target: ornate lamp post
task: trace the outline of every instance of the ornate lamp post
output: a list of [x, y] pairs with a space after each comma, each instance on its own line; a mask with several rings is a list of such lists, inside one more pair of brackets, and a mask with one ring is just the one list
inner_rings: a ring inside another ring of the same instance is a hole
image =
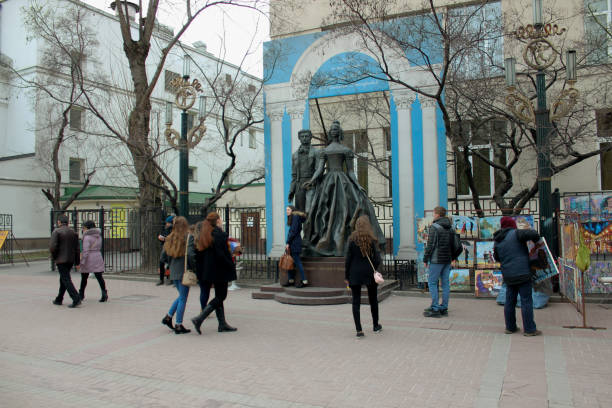
[[201, 95], [199, 98], [199, 123], [189, 130], [187, 121], [188, 117], [187, 111], [194, 105], [197, 98], [197, 93], [202, 92], [202, 88], [200, 82], [196, 79], [189, 83], [190, 63], [190, 58], [186, 55], [183, 62], [183, 76], [175, 78], [171, 81], [171, 85], [177, 89], [176, 95], [174, 103], [182, 110], [181, 117], [181, 132], [180, 134], [171, 127], [172, 123], [172, 102], [166, 102], [166, 125], [165, 136], [169, 144], [180, 152], [179, 159], [179, 211], [181, 216], [187, 216], [189, 211], [188, 188], [188, 151], [196, 146], [201, 140], [206, 132], [206, 126], [204, 125], [206, 110], [206, 97]]
[[566, 51], [566, 68], [568, 88], [561, 92], [549, 111], [546, 100], [546, 77], [545, 70], [554, 63], [559, 53], [547, 38], [563, 34], [566, 30], [550, 23], [542, 24], [542, 0], [533, 0], [534, 24], [519, 27], [515, 32], [517, 39], [529, 41], [523, 51], [523, 60], [531, 68], [536, 70], [536, 84], [537, 104], [535, 110], [529, 98], [520, 92], [516, 86], [515, 58], [509, 58], [505, 59], [505, 70], [507, 89], [506, 104], [513, 114], [523, 122], [536, 124], [536, 131], [538, 192], [540, 221], [540, 231], [550, 245], [553, 239], [551, 183], [552, 171], [550, 163], [548, 140], [551, 123], [568, 114], [577, 101], [579, 94], [578, 90], [574, 88], [576, 81], [576, 51]]

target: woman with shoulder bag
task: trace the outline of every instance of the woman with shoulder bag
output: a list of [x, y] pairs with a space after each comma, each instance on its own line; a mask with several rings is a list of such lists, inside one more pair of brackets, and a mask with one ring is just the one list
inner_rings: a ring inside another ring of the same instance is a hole
[[[182, 281], [185, 268], [185, 264], [187, 247], [187, 239], [193, 240], [193, 237], [189, 236], [189, 226], [186, 217], [179, 216], [174, 218], [172, 231], [165, 239], [161, 260], [169, 264], [170, 274], [170, 279], [174, 284], [178, 292], [178, 296], [171, 305], [167, 315], [163, 318], [162, 323], [166, 325], [177, 334], [189, 333], [191, 330], [185, 328], [182, 323], [185, 309], [189, 292], [189, 286], [183, 285]], [[193, 259], [186, 259], [190, 268], [194, 264]], [[172, 318], [176, 312], [176, 325], [172, 326]]]
[[109, 299], [103, 275], [105, 267], [104, 260], [101, 253], [102, 241], [100, 229], [96, 228], [94, 221], [88, 220], [83, 223], [83, 236], [81, 258], [80, 266], [81, 280], [79, 293], [81, 300], [85, 299], [85, 291], [88, 279], [90, 273], [94, 273], [101, 290], [101, 297], [99, 302], [105, 302]]
[[[199, 315], [191, 319], [196, 331], [201, 335], [201, 325], [209, 314], [215, 311], [218, 321], [218, 332], [232, 332], [238, 330], [226, 323], [223, 303], [227, 296], [229, 282], [236, 280], [236, 267], [229, 250], [228, 239], [228, 234], [221, 229], [222, 221], [218, 213], [212, 212], [207, 215], [206, 219], [198, 224], [196, 228], [196, 237], [193, 244], [189, 246], [190, 255], [195, 259], [196, 272], [199, 281], [201, 292], [200, 301], [203, 309]], [[211, 288], [214, 284], [215, 297], [207, 304]]]
[[383, 329], [379, 322], [379, 315], [377, 295], [377, 289], [378, 285], [374, 278], [374, 274], [381, 262], [381, 258], [380, 253], [377, 247], [377, 239], [374, 234], [369, 219], [367, 215], [362, 215], [357, 220], [355, 224], [355, 229], [349, 237], [348, 242], [347, 252], [345, 260], [345, 282], [350, 287], [352, 294], [352, 309], [356, 331], [356, 336], [359, 338], [364, 336], [360, 320], [361, 286], [366, 284], [373, 322], [373, 332], [379, 332]]

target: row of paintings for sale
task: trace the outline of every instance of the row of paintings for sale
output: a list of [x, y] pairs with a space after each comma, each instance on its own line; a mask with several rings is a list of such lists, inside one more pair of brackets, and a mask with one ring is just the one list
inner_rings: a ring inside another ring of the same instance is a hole
[[[450, 216], [455, 232], [459, 234], [461, 238], [468, 239], [492, 239], [495, 232], [501, 228], [500, 225], [501, 216], [493, 216], [480, 218], [476, 217], [456, 215]], [[417, 219], [417, 238], [419, 242], [426, 243], [428, 238], [429, 228], [433, 221], [433, 217], [430, 216]], [[512, 217], [515, 219], [518, 229], [534, 228], [534, 220], [532, 215], [521, 215]]]
[[[476, 297], [496, 297], [501, 289], [503, 282], [502, 273], [498, 270], [474, 270], [474, 289]], [[451, 269], [449, 276], [450, 288], [451, 291], [468, 291], [471, 289], [470, 284], [470, 269], [462, 269]], [[424, 267], [419, 267], [419, 274], [418, 278], [419, 282], [427, 282], [428, 275]]]
[[595, 194], [588, 194], [576, 196], [563, 197], [563, 209], [566, 217], [573, 218], [583, 221], [601, 221], [610, 220], [612, 217], [612, 195], [609, 193], [599, 193]]
[[494, 260], [493, 251], [493, 241], [480, 241], [476, 242], [468, 240], [462, 240], [463, 251], [457, 260], [456, 265], [459, 267], [472, 267], [476, 266], [478, 268], [499, 268], [499, 263]]

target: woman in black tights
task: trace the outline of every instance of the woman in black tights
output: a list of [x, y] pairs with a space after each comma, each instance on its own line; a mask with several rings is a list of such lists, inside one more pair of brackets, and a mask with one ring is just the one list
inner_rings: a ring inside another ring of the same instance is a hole
[[377, 291], [378, 284], [374, 281], [374, 269], [378, 268], [381, 262], [381, 258], [380, 253], [377, 247], [377, 240], [373, 232], [369, 219], [367, 215], [362, 215], [357, 219], [353, 233], [349, 236], [347, 253], [345, 261], [345, 282], [349, 285], [352, 292], [352, 310], [357, 333], [356, 335], [359, 339], [364, 336], [361, 324], [360, 318], [361, 286], [366, 284], [373, 322], [373, 332], [379, 332], [383, 329], [379, 322]]

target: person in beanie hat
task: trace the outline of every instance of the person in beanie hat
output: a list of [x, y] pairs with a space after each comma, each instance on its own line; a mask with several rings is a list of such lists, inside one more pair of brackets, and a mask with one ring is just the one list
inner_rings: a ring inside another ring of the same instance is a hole
[[[165, 222], [165, 226], [161, 233], [158, 235], [158, 239], [163, 247], [166, 238], [172, 231], [174, 217], [175, 216], [171, 215], [166, 218]], [[166, 268], [166, 263], [162, 261], [160, 256], [159, 271], [159, 277], [160, 279], [156, 286], [163, 285]], [[169, 276], [167, 281], [170, 282]]]
[[506, 301], [504, 307], [505, 327], [505, 334], [512, 334], [519, 330], [516, 324], [516, 311], [517, 295], [521, 295], [521, 310], [525, 336], [535, 336], [540, 335], [541, 331], [537, 330], [533, 314], [532, 283], [532, 273], [530, 268], [527, 241], [537, 242], [540, 238], [539, 233], [532, 229], [526, 229], [518, 230], [515, 220], [511, 217], [505, 216], [500, 221], [501, 229], [494, 233], [494, 258], [501, 263], [502, 276], [507, 288], [506, 293]]

